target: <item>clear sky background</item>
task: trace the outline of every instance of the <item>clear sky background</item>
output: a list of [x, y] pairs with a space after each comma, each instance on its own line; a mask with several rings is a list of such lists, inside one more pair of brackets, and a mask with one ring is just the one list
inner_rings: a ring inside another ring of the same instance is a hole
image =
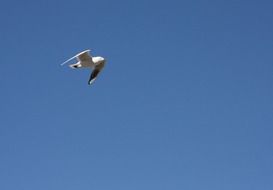
[[[1, 1], [0, 12], [0, 41], [1, 57], [0, 80], [1, 97], [0, 104], [0, 190], [7, 190], [160, 190], [273, 190], [273, 7], [273, 2], [269, 0], [228, 1], [224, 0], [151, 1], [143, 0], [134, 1], [110, 0], [89, 1], [85, 0], [69, 1], [39, 1], [35, 0], [17, 1]], [[61, 67], [60, 63], [84, 49], [91, 49], [93, 55], [102, 55], [108, 60], [104, 70], [92, 86], [87, 86], [90, 70], [71, 70], [68, 66]]]

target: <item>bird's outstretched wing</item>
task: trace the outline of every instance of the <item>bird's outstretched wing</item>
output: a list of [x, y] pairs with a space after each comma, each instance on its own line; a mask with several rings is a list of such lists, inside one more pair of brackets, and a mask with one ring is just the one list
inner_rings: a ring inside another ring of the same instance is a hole
[[98, 75], [100, 73], [104, 66], [104, 62], [96, 66], [94, 70], [92, 72], [89, 79], [88, 84], [90, 85], [94, 82]]
[[92, 58], [90, 54], [89, 53], [90, 50], [87, 50], [82, 52], [78, 54], [77, 53], [77, 57], [76, 55], [78, 61], [84, 62], [87, 61], [92, 61]]
[[89, 55], [90, 50], [86, 50], [84, 51], [80, 53], [79, 53], [76, 55], [70, 58], [61, 64], [62, 65], [63, 65], [75, 58], [77, 58], [79, 62], [80, 61], [92, 61], [92, 58], [90, 54]]
[[96, 69], [94, 69], [90, 76], [88, 83], [90, 85], [94, 82], [97, 76], [100, 72], [100, 70]]

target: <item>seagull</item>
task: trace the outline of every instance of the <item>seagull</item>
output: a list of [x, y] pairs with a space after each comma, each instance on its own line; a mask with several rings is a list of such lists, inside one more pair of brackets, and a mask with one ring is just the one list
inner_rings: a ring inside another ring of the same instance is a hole
[[105, 64], [106, 60], [102, 57], [101, 56], [93, 57], [89, 54], [90, 50], [86, 50], [81, 52], [69, 59], [62, 63], [61, 65], [63, 65], [75, 58], [79, 61], [78, 62], [74, 64], [69, 65], [72, 69], [85, 68], [89, 68], [93, 69], [93, 70], [88, 81], [88, 84], [91, 85], [95, 80], [103, 68]]

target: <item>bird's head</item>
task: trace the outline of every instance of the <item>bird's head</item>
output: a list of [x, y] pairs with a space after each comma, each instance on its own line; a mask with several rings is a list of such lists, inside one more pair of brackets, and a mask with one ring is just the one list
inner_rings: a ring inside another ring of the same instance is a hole
[[99, 61], [102, 62], [106, 62], [105, 58], [101, 57], [99, 57]]
[[105, 63], [106, 61], [103, 57], [97, 56], [99, 57], [94, 57], [94, 59], [93, 60], [98, 63]]

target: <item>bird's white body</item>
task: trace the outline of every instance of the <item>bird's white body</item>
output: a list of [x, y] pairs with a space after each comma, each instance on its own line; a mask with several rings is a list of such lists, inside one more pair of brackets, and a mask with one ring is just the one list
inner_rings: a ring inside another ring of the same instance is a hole
[[81, 68], [89, 68], [93, 69], [88, 82], [89, 85], [93, 83], [97, 76], [103, 68], [105, 64], [106, 60], [102, 57], [98, 56], [97, 57], [93, 57], [89, 54], [90, 50], [86, 50], [82, 52], [77, 54], [78, 55], [74, 56], [63, 63], [60, 65], [63, 65], [71, 60], [75, 58], [77, 58], [78, 62], [74, 64], [69, 65], [70, 67], [74, 69]]

